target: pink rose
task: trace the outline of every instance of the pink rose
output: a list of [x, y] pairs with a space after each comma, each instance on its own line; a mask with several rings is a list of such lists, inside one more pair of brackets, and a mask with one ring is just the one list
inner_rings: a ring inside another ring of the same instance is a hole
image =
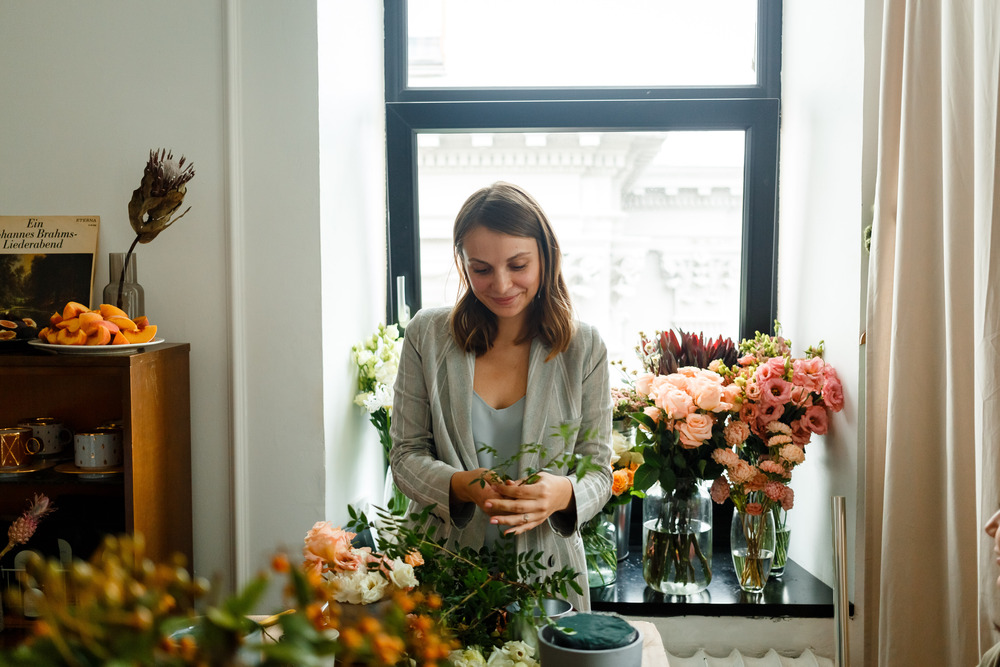
[[698, 447], [711, 437], [714, 419], [707, 414], [694, 412], [688, 415], [685, 420], [677, 425], [677, 430], [682, 447], [689, 449], [693, 449]]
[[355, 570], [360, 562], [359, 557], [352, 551], [351, 542], [356, 534], [334, 527], [328, 522], [317, 522], [308, 532], [305, 539], [304, 553], [307, 566], [315, 568], [315, 561], [319, 560], [338, 570]]
[[824, 361], [819, 357], [809, 357], [811, 358], [799, 359], [794, 360], [792, 364], [792, 383], [800, 385], [812, 391], [819, 391], [823, 383], [823, 369], [825, 365]]
[[825, 370], [825, 380], [822, 390], [822, 397], [824, 402], [832, 411], [838, 412], [844, 408], [844, 395], [842, 386], [838, 376], [831, 366], [827, 366]]
[[683, 391], [670, 385], [665, 385], [663, 391], [657, 394], [654, 402], [660, 408], [672, 419], [684, 419], [695, 411], [695, 405], [690, 395]]
[[730, 494], [729, 485], [724, 477], [718, 477], [713, 482], [710, 493], [712, 498], [715, 503], [720, 504], [724, 503]]
[[644, 414], [645, 414], [652, 419], [654, 423], [658, 423], [661, 417], [661, 411], [659, 407], [653, 406], [648, 406], [643, 409]]
[[723, 395], [722, 384], [707, 377], [697, 376], [690, 381], [688, 390], [693, 399], [694, 404], [701, 410], [710, 411], [718, 411]]
[[825, 408], [814, 405], [807, 408], [802, 420], [807, 428], [812, 432], [821, 435], [826, 434], [828, 429], [828, 415]]
[[745, 507], [745, 513], [749, 515], [758, 516], [763, 515], [763, 504], [754, 502], [752, 503], [748, 503]]
[[636, 392], [643, 396], [648, 396], [651, 390], [653, 380], [655, 376], [648, 371], [637, 376], [635, 383]]

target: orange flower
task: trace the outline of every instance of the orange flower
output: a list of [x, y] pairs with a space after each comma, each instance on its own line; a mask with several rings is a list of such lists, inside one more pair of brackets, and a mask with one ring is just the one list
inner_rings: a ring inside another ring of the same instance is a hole
[[417, 567], [424, 564], [424, 560], [421, 553], [417, 549], [405, 555], [404, 562], [414, 567]]
[[612, 492], [615, 496], [619, 496], [630, 488], [629, 471], [622, 469], [613, 471], [613, 477]]

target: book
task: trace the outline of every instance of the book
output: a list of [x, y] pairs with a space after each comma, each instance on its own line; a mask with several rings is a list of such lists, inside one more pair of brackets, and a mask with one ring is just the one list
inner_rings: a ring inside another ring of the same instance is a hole
[[0, 216], [0, 312], [21, 318], [28, 317], [45, 326], [53, 312], [61, 312], [68, 301], [77, 301], [90, 307], [92, 303], [95, 263], [100, 223], [100, 216]]

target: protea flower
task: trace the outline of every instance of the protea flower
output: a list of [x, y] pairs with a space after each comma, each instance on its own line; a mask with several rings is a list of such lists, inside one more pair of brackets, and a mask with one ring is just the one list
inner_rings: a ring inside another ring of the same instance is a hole
[[193, 163], [187, 162], [183, 156], [177, 161], [170, 150], [151, 150], [139, 188], [134, 191], [128, 206], [129, 219], [136, 236], [129, 249], [122, 267], [118, 293], [117, 306], [122, 308], [122, 294], [128, 264], [137, 243], [149, 243], [160, 233], [182, 217], [189, 211], [190, 207], [176, 217], [172, 217], [183, 202], [186, 191], [186, 183], [192, 179], [195, 174]]
[[55, 510], [48, 497], [43, 494], [35, 494], [34, 499], [28, 509], [12, 523], [8, 531], [9, 542], [0, 553], [0, 559], [15, 546], [26, 544], [36, 531], [39, 521], [45, 516]]

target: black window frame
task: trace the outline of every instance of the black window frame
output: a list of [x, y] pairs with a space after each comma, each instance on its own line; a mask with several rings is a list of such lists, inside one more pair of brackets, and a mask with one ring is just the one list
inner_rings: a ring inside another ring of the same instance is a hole
[[404, 299], [413, 313], [421, 307], [416, 149], [418, 133], [526, 131], [530, 132], [671, 131], [744, 130], [746, 139], [741, 263], [740, 336], [752, 339], [756, 331], [771, 332], [777, 309], [777, 213], [780, 100], [781, 0], [759, 0], [757, 45], [758, 83], [752, 86], [715, 87], [473, 88], [407, 88], [406, 0], [384, 0], [387, 173], [387, 321], [398, 321], [397, 275], [405, 277]]

